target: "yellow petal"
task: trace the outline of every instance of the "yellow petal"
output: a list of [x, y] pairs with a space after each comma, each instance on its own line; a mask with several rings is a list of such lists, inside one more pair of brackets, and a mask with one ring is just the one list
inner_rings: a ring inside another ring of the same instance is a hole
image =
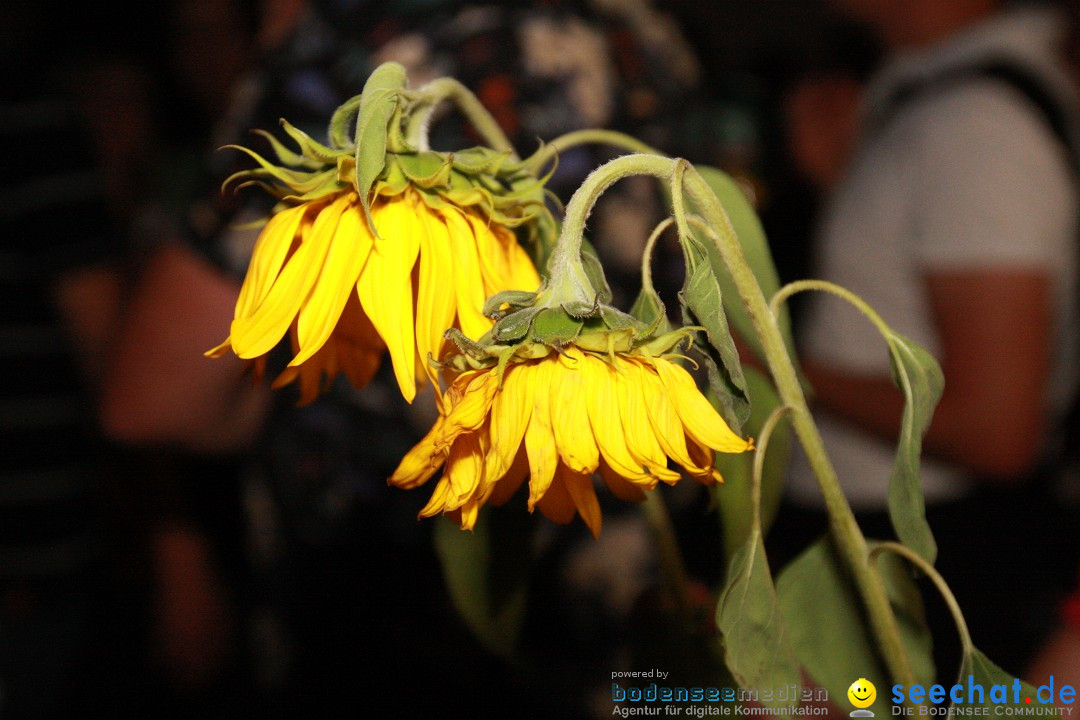
[[448, 207], [441, 211], [447, 227], [454, 260], [453, 271], [453, 280], [456, 298], [458, 324], [465, 335], [472, 339], [478, 339], [491, 328], [493, 322], [482, 314], [482, 309], [486, 299], [479, 257], [472, 227], [460, 211], [452, 207]]
[[437, 484], [435, 489], [428, 503], [421, 510], [418, 514], [421, 517], [430, 517], [447, 511], [447, 502], [452, 496], [450, 489], [450, 484], [447, 478], [443, 477]]
[[485, 219], [472, 212], [465, 212], [466, 218], [472, 227], [478, 248], [485, 291], [485, 295], [490, 296], [507, 289], [534, 291], [539, 285], [540, 279], [530, 258], [519, 245], [513, 232], [509, 229]]
[[640, 367], [641, 387], [647, 415], [655, 436], [666, 454], [689, 472], [699, 474], [708, 470], [698, 466], [690, 456], [686, 443], [686, 434], [679, 416], [673, 405], [669, 400], [664, 386], [658, 375], [651, 367]]
[[586, 405], [586, 396], [592, 391], [585, 382], [584, 355], [575, 347], [570, 347], [566, 356], [549, 362], [553, 367], [550, 384], [551, 392], [551, 420], [555, 441], [561, 460], [574, 472], [590, 474], [596, 470], [599, 460], [599, 451], [590, 426]]
[[519, 450], [533, 409], [534, 395], [534, 384], [529, 382], [530, 374], [521, 372], [522, 365], [512, 365], [504, 372], [502, 389], [495, 394], [490, 407], [490, 446], [492, 451], [488, 452], [485, 476], [491, 478], [500, 478], [508, 471], [519, 454]]
[[389, 484], [405, 489], [415, 488], [427, 482], [443, 463], [446, 457], [445, 453], [437, 452], [435, 448], [435, 438], [440, 430], [442, 419], [439, 418], [424, 438], [406, 454], [395, 471], [388, 480]]
[[300, 311], [297, 328], [300, 351], [289, 364], [297, 366], [319, 350], [331, 335], [352, 293], [372, 246], [372, 238], [358, 202], [353, 195], [353, 203], [342, 213], [331, 245], [315, 286]]
[[627, 446], [617, 386], [618, 372], [606, 362], [591, 356], [586, 356], [587, 389], [585, 393], [587, 410], [592, 431], [600, 451], [610, 470], [624, 477], [648, 483], [651, 479], [631, 454]]
[[483, 457], [476, 433], [464, 433], [458, 437], [451, 447], [444, 476], [450, 481], [451, 498], [447, 500], [446, 508], [456, 509], [462, 506], [469, 497], [479, 490], [483, 480]]
[[616, 378], [616, 384], [619, 391], [619, 409], [628, 448], [638, 465], [644, 465], [652, 475], [671, 485], [681, 479], [678, 473], [668, 468], [666, 454], [649, 421], [643, 392], [652, 384], [658, 385], [655, 374], [643, 367], [633, 360], [628, 360], [620, 364], [624, 372]]
[[363, 308], [387, 346], [400, 390], [407, 401], [412, 402], [416, 393], [415, 364], [416, 351], [414, 331], [412, 273], [419, 250], [418, 230], [419, 223], [411, 206], [399, 197], [373, 208], [373, 220], [379, 234], [356, 286]]
[[700, 391], [693, 379], [686, 370], [672, 362], [657, 357], [652, 361], [688, 434], [703, 445], [721, 452], [738, 453], [746, 451], [751, 445], [749, 441], [741, 438], [732, 431]]
[[560, 475], [578, 512], [594, 537], [598, 537], [601, 531], [602, 523], [601, 511], [591, 475], [574, 473], [564, 468]]
[[477, 431], [486, 420], [498, 388], [497, 378], [493, 372], [485, 371], [479, 373], [463, 375], [455, 384], [450, 402], [451, 408], [443, 423], [440, 435], [435, 439], [439, 448], [450, 446], [462, 433]]
[[320, 212], [309, 233], [289, 259], [265, 298], [249, 317], [237, 317], [231, 325], [231, 341], [238, 357], [251, 358], [264, 354], [273, 348], [285, 334], [315, 282], [322, 267], [342, 213], [349, 203], [349, 196], [342, 196]]
[[441, 359], [445, 331], [453, 326], [456, 311], [454, 289], [454, 270], [448, 229], [440, 216], [431, 211], [421, 201], [415, 206], [420, 220], [419, 244], [420, 250], [419, 284], [417, 297], [416, 338], [418, 355], [422, 368], [434, 387], [438, 388], [437, 369], [431, 365], [428, 359], [429, 353], [436, 362]]
[[525, 442], [530, 468], [529, 495], [528, 506], [531, 511], [549, 488], [553, 480], [558, 460], [555, 442], [551, 425], [550, 404], [550, 380], [554, 363], [547, 359], [533, 363], [521, 364], [518, 370], [527, 372], [529, 376], [525, 380], [532, 383], [534, 388], [534, 400], [531, 414], [525, 436]]
[[238, 296], [234, 317], [248, 317], [252, 312], [265, 298], [281, 268], [296, 236], [302, 219], [311, 205], [307, 203], [279, 212], [270, 218], [262, 230], [254, 246], [248, 269]]

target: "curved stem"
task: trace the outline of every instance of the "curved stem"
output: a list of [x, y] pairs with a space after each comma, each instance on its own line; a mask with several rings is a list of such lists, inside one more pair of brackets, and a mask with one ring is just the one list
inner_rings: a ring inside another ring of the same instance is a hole
[[353, 139], [350, 126], [355, 120], [355, 115], [360, 107], [362, 96], [357, 95], [344, 103], [336, 109], [331, 118], [328, 131], [329, 139], [332, 147], [336, 150], [350, 149], [353, 145]]
[[683, 182], [687, 194], [707, 223], [716, 232], [711, 237], [731, 275], [761, 342], [764, 353], [783, 403], [792, 407], [792, 423], [819, 484], [830, 519], [830, 528], [864, 602], [873, 632], [879, 644], [882, 656], [894, 681], [910, 685], [915, 681], [900, 638], [898, 626], [879, 576], [871, 570], [868, 561], [868, 546], [844, 494], [813, 419], [791, 358], [788, 354], [775, 315], [770, 308], [746, 261], [734, 230], [718, 199], [694, 168], [686, 167]]
[[787, 405], [781, 405], [772, 411], [761, 428], [756, 444], [752, 467], [751, 505], [754, 509], [751, 528], [753, 532], [761, 533], [761, 488], [766, 452], [771, 435], [784, 416], [792, 412], [793, 408]]
[[810, 279], [792, 282], [780, 288], [769, 302], [769, 307], [773, 315], [779, 315], [780, 305], [797, 293], [807, 291], [824, 291], [842, 298], [851, 304], [873, 323], [883, 336], [888, 337], [893, 333], [880, 315], [859, 296], [843, 287], [827, 281]]
[[636, 153], [643, 153], [653, 155], [663, 155], [662, 152], [642, 142], [631, 136], [615, 131], [599, 129], [584, 129], [565, 134], [553, 140], [541, 148], [529, 158], [527, 162], [536, 168], [543, 167], [560, 153], [573, 147], [585, 144], [597, 144], [606, 145], [623, 149]]
[[656, 243], [662, 235], [675, 221], [671, 216], [661, 221], [654, 229], [644, 246], [642, 258], [642, 286], [644, 291], [655, 294], [655, 290], [652, 277], [651, 263]]
[[449, 100], [456, 106], [492, 149], [497, 151], [510, 153], [511, 159], [518, 159], [515, 150], [504, 131], [487, 109], [471, 91], [456, 79], [449, 77], [443, 77], [431, 81], [416, 91], [416, 105], [410, 117], [406, 131], [408, 140], [424, 147], [427, 145], [427, 128], [431, 114], [436, 106], [444, 100]]
[[869, 560], [873, 563], [882, 552], [891, 552], [904, 558], [914, 565], [932, 581], [946, 604], [954, 620], [961, 643], [963, 655], [968, 656], [975, 650], [966, 621], [955, 597], [944, 579], [937, 570], [915, 551], [897, 542], [888, 541], [877, 544], [870, 553]]
[[666, 178], [670, 175], [673, 161], [667, 158], [651, 155], [633, 154], [616, 158], [595, 169], [584, 181], [567, 204], [560, 235], [548, 264], [550, 279], [548, 288], [543, 294], [553, 303], [576, 301], [590, 303], [595, 299], [595, 292], [583, 268], [581, 257], [581, 247], [587, 219], [600, 195], [609, 187], [623, 178], [635, 175], [650, 175]]

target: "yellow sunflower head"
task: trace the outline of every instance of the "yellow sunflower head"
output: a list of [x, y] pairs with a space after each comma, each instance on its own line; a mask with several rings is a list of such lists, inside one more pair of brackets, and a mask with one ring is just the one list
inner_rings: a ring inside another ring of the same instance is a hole
[[529, 477], [529, 511], [538, 507], [547, 518], [565, 525], [578, 513], [595, 536], [601, 531], [601, 512], [595, 489], [596, 474], [617, 498], [639, 500], [660, 481], [674, 485], [684, 472], [705, 485], [722, 480], [713, 467], [714, 452], [740, 453], [752, 448], [752, 441], [736, 435], [702, 395], [691, 375], [676, 362], [676, 347], [688, 334], [684, 329], [635, 345], [627, 333], [611, 339], [605, 351], [587, 335], [579, 335], [585, 346], [573, 343], [558, 348], [530, 341], [501, 351], [498, 362], [485, 364], [471, 357], [464, 364], [479, 365], [465, 369], [453, 381], [436, 424], [420, 443], [407, 454], [389, 482], [407, 489], [426, 483], [441, 468], [442, 474], [421, 516], [452, 513], [466, 530], [472, 528], [483, 503], [504, 503]]
[[[300, 148], [292, 152], [267, 133], [278, 164], [242, 147], [259, 167], [235, 174], [226, 184], [259, 185], [280, 200], [256, 242], [226, 341], [206, 354], [216, 357], [230, 351], [263, 367], [266, 355], [288, 334], [294, 356], [274, 386], [300, 381], [301, 402], [311, 401], [339, 372], [360, 388], [371, 379], [387, 349], [403, 396], [412, 402], [418, 384], [436, 376], [427, 358], [441, 360], [445, 348], [444, 331], [453, 327], [477, 338], [493, 325], [482, 312], [486, 297], [511, 288], [534, 289], [541, 283], [533, 261], [518, 242], [518, 233], [534, 238], [555, 225], [546, 207], [543, 181], [507, 153], [478, 147], [450, 155], [414, 148], [401, 135], [409, 94], [400, 88], [392, 92], [376, 84], [374, 97], [369, 91], [343, 106], [331, 123], [331, 146], [321, 144], [283, 120], [284, 130]], [[355, 142], [340, 129], [351, 122], [356, 126]], [[370, 139], [373, 112], [382, 134]]]

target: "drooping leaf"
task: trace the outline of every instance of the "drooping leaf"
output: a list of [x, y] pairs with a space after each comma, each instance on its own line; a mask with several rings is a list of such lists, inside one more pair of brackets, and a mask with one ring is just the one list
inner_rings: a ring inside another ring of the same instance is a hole
[[[747, 261], [766, 298], [770, 298], [780, 288], [780, 281], [762, 224], [746, 193], [736, 180], [726, 173], [714, 167], [695, 165], [695, 168], [719, 199], [731, 223]], [[761, 347], [746, 309], [738, 295], [734, 282], [711, 242], [705, 242], [709, 252], [710, 263], [714, 268], [725, 303], [725, 310], [732, 325], [740, 336], [759, 358], [763, 359]], [[788, 312], [783, 309], [778, 321], [790, 354], [795, 357]]]
[[[843, 706], [846, 702], [846, 690], [856, 679], [867, 678], [877, 687], [877, 698], [871, 709], [877, 717], [890, 716], [889, 694], [884, 690], [892, 685], [876, 649], [876, 643], [861, 611], [862, 600], [840, 565], [831, 541], [827, 536], [813, 544], [780, 572], [777, 582], [777, 590], [781, 611], [789, 629], [796, 656], [812, 678]], [[900, 635], [914, 675], [922, 683], [932, 683], [934, 676], [930, 634], [927, 629], [920, 595], [910, 571], [900, 559], [893, 556], [884, 556], [877, 563], [899, 626]]]
[[[799, 666], [777, 597], [759, 527], [751, 531], [743, 545], [736, 551], [729, 564], [726, 586], [717, 609], [716, 622], [723, 637], [726, 665], [742, 688], [785, 688], [802, 685]], [[762, 697], [762, 704], [774, 708], [790, 706], [790, 701], [771, 701]]]
[[[752, 475], [753, 453], [716, 453], [714, 464], [726, 482], [710, 487], [721, 519], [725, 551], [729, 557], [746, 542], [752, 523]], [[760, 517], [764, 535], [766, 534], [779, 508], [789, 461], [792, 435], [789, 422], [785, 418], [772, 432], [766, 451], [762, 477]], [[769, 415], [782, 403], [773, 385], [765, 374], [753, 367], [744, 369], [751, 406], [750, 416], [743, 430], [748, 435], [759, 438], [761, 429]]]
[[925, 507], [920, 478], [920, 461], [922, 442], [944, 387], [944, 376], [938, 363], [924, 348], [896, 333], [891, 333], [887, 337], [895, 382], [905, 395], [905, 405], [895, 461], [888, 492], [888, 507], [891, 521], [899, 539], [932, 565], [936, 559], [937, 546], [925, 516]]
[[399, 91], [405, 87], [407, 81], [404, 66], [391, 62], [381, 65], [373, 71], [365, 84], [356, 120], [355, 139], [355, 172], [356, 186], [369, 226], [376, 232], [370, 218], [370, 189], [384, 169], [390, 122], [395, 115], [398, 105]]
[[495, 654], [506, 657], [514, 653], [524, 617], [527, 594], [527, 570], [529, 566], [531, 521], [528, 515], [492, 507], [481, 513], [472, 532], [463, 532], [458, 524], [444, 517], [437, 518], [434, 528], [434, 544], [452, 601], [467, 625], [482, 644]]
[[712, 364], [708, 366], [710, 386], [719, 401], [718, 411], [731, 428], [738, 434], [749, 416], [750, 408], [748, 395], [738, 352], [728, 326], [719, 285], [714, 271], [709, 262], [707, 250], [696, 238], [680, 236], [686, 267], [686, 277], [679, 295], [684, 324], [704, 327], [708, 343], [695, 342]]
[[[1043, 703], [1042, 698], [1050, 700], [1057, 688], [1051, 690], [1048, 697], [1047, 692], [1048, 686], [1035, 687], [1009, 674], [994, 663], [975, 647], [965, 654], [957, 683], [963, 687], [963, 702], [953, 703], [953, 707], [960, 708], [984, 707], [989, 708], [1025, 708], [1029, 711], [1046, 711], [1048, 703]], [[969, 691], [969, 686], [981, 686], [982, 694], [973, 690]], [[999, 710], [988, 710], [989, 715], [1002, 715]]]

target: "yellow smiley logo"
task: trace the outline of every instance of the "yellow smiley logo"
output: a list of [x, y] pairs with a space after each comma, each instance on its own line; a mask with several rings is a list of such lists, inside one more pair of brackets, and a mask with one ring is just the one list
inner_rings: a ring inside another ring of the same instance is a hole
[[872, 683], [864, 678], [860, 678], [850, 686], [847, 693], [849, 701], [857, 708], [866, 708], [873, 704], [876, 698], [876, 688]]

